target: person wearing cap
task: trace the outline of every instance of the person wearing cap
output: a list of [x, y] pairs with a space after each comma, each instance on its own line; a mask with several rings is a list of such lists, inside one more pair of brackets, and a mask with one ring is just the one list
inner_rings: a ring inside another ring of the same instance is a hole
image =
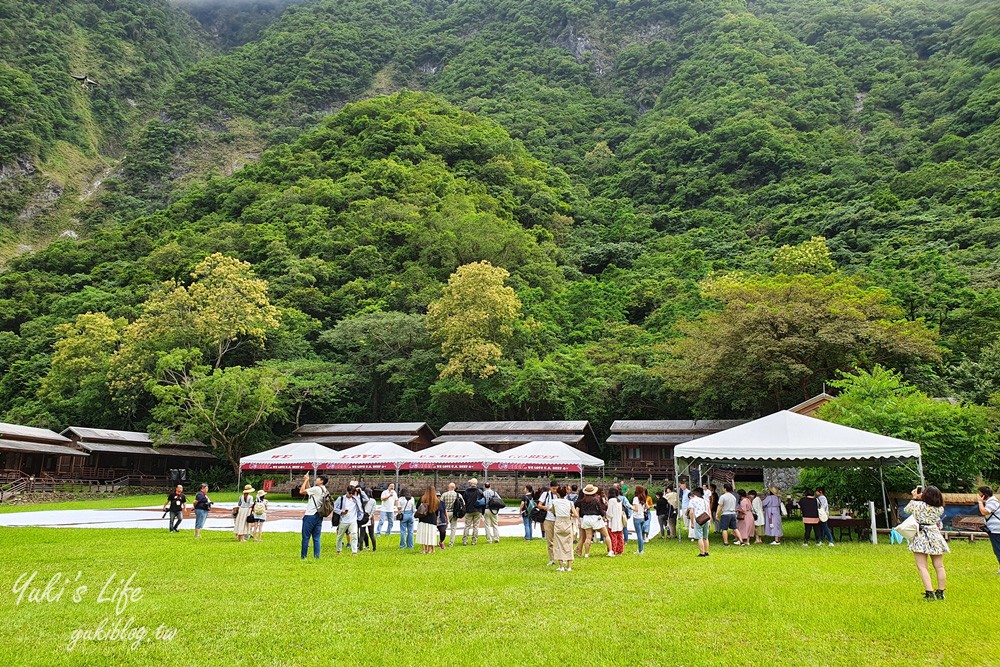
[[234, 529], [237, 541], [243, 542], [250, 534], [248, 519], [254, 503], [254, 494], [255, 490], [250, 484], [246, 484], [238, 501]]
[[472, 545], [476, 546], [478, 537], [479, 523], [486, 505], [484, 493], [478, 487], [478, 478], [471, 478], [468, 483], [468, 488], [462, 494], [466, 509], [464, 520], [463, 537], [462, 542], [463, 546], [467, 546], [470, 530], [472, 534]]
[[262, 541], [262, 532], [266, 517], [268, 506], [268, 502], [266, 498], [267, 493], [263, 490], [259, 490], [247, 519], [251, 536], [256, 542]]
[[309, 474], [305, 473], [299, 490], [300, 494], [308, 497], [306, 508], [302, 522], [301, 539], [301, 559], [306, 560], [310, 538], [312, 540], [314, 558], [319, 559], [321, 551], [321, 538], [323, 517], [319, 513], [324, 497], [329, 493], [326, 487], [328, 479], [325, 475], [318, 475], [314, 486], [310, 486]]
[[557, 480], [552, 479], [548, 490], [543, 492], [537, 504], [538, 507], [546, 511], [545, 520], [543, 524], [543, 533], [546, 540], [547, 550], [549, 559], [548, 566], [556, 564], [555, 553], [555, 540], [554, 527], [556, 518], [553, 509], [553, 502], [557, 495], [557, 491], [560, 485]]

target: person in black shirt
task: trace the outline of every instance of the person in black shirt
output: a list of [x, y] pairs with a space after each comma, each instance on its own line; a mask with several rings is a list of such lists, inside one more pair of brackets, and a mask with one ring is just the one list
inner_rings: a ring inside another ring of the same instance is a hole
[[665, 539], [667, 536], [667, 530], [669, 523], [670, 506], [664, 495], [663, 490], [656, 493], [655, 509], [660, 530], [660, 535]]
[[167, 500], [164, 506], [164, 512], [169, 512], [170, 516], [169, 527], [169, 532], [179, 532], [179, 527], [182, 520], [182, 515], [186, 502], [186, 497], [183, 493], [183, 485], [177, 485], [174, 492], [167, 496]]

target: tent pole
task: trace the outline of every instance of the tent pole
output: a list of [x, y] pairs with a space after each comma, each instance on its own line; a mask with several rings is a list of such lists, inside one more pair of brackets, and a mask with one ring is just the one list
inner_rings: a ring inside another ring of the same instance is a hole
[[921, 486], [926, 486], [925, 482], [924, 473], [922, 462], [922, 456], [917, 458], [917, 465], [920, 481]]
[[677, 535], [678, 541], [681, 541], [680, 532], [678, 525], [678, 521], [681, 517], [681, 511], [682, 501], [679, 488], [680, 468], [679, 459], [675, 456], [674, 462], [675, 474], [675, 483], [674, 488], [678, 495], [677, 502], [677, 516], [674, 520], [673, 528]]
[[885, 514], [886, 527], [887, 529], [891, 528], [889, 514], [886, 490], [883, 473], [883, 466], [881, 460], [880, 462], [879, 469], [881, 486], [883, 506]]

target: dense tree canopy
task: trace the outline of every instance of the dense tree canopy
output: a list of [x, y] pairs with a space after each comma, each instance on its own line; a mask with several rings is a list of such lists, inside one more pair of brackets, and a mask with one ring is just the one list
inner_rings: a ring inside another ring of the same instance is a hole
[[[0, 2], [0, 419], [59, 427], [71, 422], [203, 435], [233, 452], [276, 440], [302, 421], [588, 418], [604, 434], [613, 418], [752, 417], [797, 402], [843, 372], [858, 375], [881, 363], [919, 391], [986, 407], [1000, 402], [997, 341], [1000, 330], [1000, 19], [990, 0], [761, 0], [757, 2], [525, 0], [321, 0], [179, 5], [121, 0], [28, 3]], [[234, 422], [214, 434], [196, 410], [205, 395], [260, 416], [248, 425]], [[249, 377], [260, 381], [263, 394], [234, 394], [231, 389]], [[85, 69], [101, 82], [87, 89], [66, 76]], [[970, 475], [941, 459], [941, 474]]]

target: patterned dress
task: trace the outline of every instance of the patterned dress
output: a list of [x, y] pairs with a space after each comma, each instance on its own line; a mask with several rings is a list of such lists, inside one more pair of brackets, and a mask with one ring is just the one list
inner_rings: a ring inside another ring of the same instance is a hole
[[945, 553], [950, 553], [950, 549], [937, 525], [944, 512], [944, 507], [932, 507], [920, 500], [911, 500], [904, 509], [904, 513], [914, 516], [920, 525], [919, 530], [909, 544], [910, 552], [932, 555], [941, 555]]

